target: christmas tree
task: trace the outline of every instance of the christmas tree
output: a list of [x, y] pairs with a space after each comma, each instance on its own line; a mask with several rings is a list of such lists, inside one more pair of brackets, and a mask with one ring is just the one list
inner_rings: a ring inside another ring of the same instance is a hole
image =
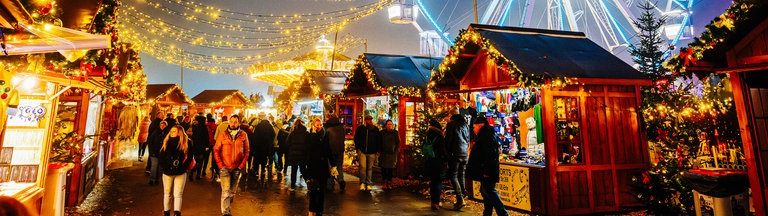
[[[643, 93], [642, 116], [649, 144], [651, 164], [647, 171], [634, 178], [636, 197], [647, 206], [647, 215], [690, 215], [694, 213], [694, 202], [692, 190], [689, 184], [682, 176], [685, 171], [695, 168], [695, 160], [701, 143], [726, 143], [733, 146], [742, 146], [735, 109], [732, 103], [732, 96], [729, 78], [727, 75], [702, 72], [695, 74], [685, 71], [686, 67], [701, 57], [704, 50], [712, 48], [717, 42], [711, 43], [709, 48], [698, 46], [704, 37], [695, 39], [687, 48], [680, 49], [680, 54], [673, 56], [668, 62], [663, 62], [662, 41], [658, 36], [659, 31], [664, 22], [664, 18], [657, 18], [652, 14], [650, 4], [639, 5], [644, 12], [635, 23], [641, 31], [639, 44], [632, 47], [631, 51], [640, 70], [654, 79], [653, 86], [644, 88]], [[725, 41], [727, 34], [717, 34], [719, 38], [711, 38], [712, 32], [727, 32], [733, 30], [724, 25], [719, 25], [717, 20], [708, 26], [706, 31], [701, 35], [708, 35], [706, 40]], [[750, 6], [743, 3], [735, 3], [726, 13], [730, 19], [738, 19]], [[670, 50], [675, 48], [669, 45]]]

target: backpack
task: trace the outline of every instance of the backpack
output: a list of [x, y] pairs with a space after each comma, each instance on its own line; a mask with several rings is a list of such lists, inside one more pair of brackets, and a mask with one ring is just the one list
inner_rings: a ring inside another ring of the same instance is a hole
[[432, 159], [436, 158], [436, 154], [434, 148], [434, 143], [437, 138], [436, 136], [435, 138], [430, 141], [429, 139], [422, 147], [422, 151], [427, 159]]

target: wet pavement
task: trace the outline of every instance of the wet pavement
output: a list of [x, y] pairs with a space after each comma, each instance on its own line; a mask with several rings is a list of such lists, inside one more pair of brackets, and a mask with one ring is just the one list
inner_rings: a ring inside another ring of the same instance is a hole
[[[163, 205], [162, 185], [152, 186], [148, 185], [148, 178], [144, 173], [144, 163], [134, 161], [133, 166], [108, 171], [108, 177], [100, 182], [98, 187], [80, 207], [75, 215], [162, 215]], [[354, 175], [346, 174], [347, 188], [345, 192], [334, 191], [326, 194], [324, 215], [481, 215], [477, 203], [465, 208], [460, 212], [449, 210], [453, 203], [443, 202], [443, 209], [432, 211], [429, 206], [429, 199], [416, 192], [403, 189], [383, 191], [376, 186], [372, 192], [359, 192], [359, 181]], [[240, 188], [232, 206], [232, 215], [308, 215], [308, 200], [306, 187], [300, 187], [292, 192], [286, 188], [288, 177], [278, 179], [276, 176], [270, 180], [258, 180], [254, 175], [241, 179]], [[201, 180], [187, 181], [183, 196], [182, 215], [220, 215], [220, 184], [213, 180], [209, 177]], [[89, 210], [83, 210], [86, 205], [90, 206], [90, 213], [81, 213]]]

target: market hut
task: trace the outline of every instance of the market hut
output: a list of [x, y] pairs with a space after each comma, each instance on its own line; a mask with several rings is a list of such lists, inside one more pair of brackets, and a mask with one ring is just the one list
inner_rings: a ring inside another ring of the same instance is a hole
[[192, 98], [194, 104], [194, 108], [190, 109], [196, 112], [210, 113], [214, 114], [217, 120], [222, 116], [228, 116], [234, 114], [243, 114], [246, 107], [249, 102], [248, 98], [239, 90], [205, 90]]
[[[337, 113], [344, 113], [340, 116], [349, 118], [356, 117], [353, 124], [353, 128], [362, 123], [365, 115], [373, 116], [374, 123], [383, 126], [386, 120], [391, 119], [400, 134], [401, 146], [401, 153], [398, 165], [397, 176], [406, 176], [410, 172], [404, 169], [412, 162], [410, 157], [404, 157], [406, 149], [410, 148], [418, 126], [419, 111], [423, 109], [423, 102], [424, 93], [432, 68], [436, 67], [443, 59], [436, 57], [378, 54], [366, 53], [358, 57], [341, 92], [342, 96], [353, 100], [352, 106], [344, 102], [339, 103]], [[351, 117], [348, 113], [352, 113]]]
[[[189, 114], [183, 109], [194, 104], [194, 103], [183, 91], [177, 84], [148, 84], [146, 94], [146, 105], [157, 108], [152, 112], [163, 111], [166, 113], [171, 113], [176, 116]], [[150, 115], [151, 117], [155, 115]]]
[[[60, 53], [64, 58], [72, 60], [82, 57], [85, 52], [79, 50], [104, 49], [111, 47], [109, 37], [90, 34], [76, 30], [80, 25], [50, 25], [35, 22], [19, 0], [4, 1], [0, 11], [0, 28], [18, 30], [18, 34], [4, 37], [2, 53], [6, 56], [0, 62], [3, 68], [0, 74], [4, 90], [0, 106], [0, 130], [2, 151], [0, 155], [0, 182], [4, 185], [1, 195], [11, 197], [20, 201], [35, 214], [63, 213], [65, 197], [62, 190], [67, 180], [65, 176], [52, 175], [56, 172], [53, 162], [49, 165], [49, 158], [59, 155], [57, 151], [58, 138], [55, 133], [57, 115], [60, 114], [59, 102], [71, 98], [87, 102], [90, 95], [97, 92], [104, 93], [104, 83], [87, 77], [92, 74], [90, 70], [80, 69], [74, 74], [63, 74], [61, 68], [49, 67], [42, 62], [48, 62], [45, 55], [26, 55], [42, 53]], [[98, 8], [98, 3], [78, 5], [74, 8], [82, 11], [76, 15], [65, 16], [61, 19], [82, 19], [81, 14], [95, 14]], [[86, 127], [85, 113], [74, 118], [84, 124], [75, 124], [75, 129]], [[80, 166], [81, 159], [68, 160], [75, 164], [65, 164], [66, 170]], [[72, 146], [82, 148], [91, 146], [72, 142]], [[68, 134], [83, 135], [82, 131]], [[86, 151], [87, 155], [93, 155], [94, 151]], [[52, 182], [61, 183], [56, 185], [48, 185]], [[63, 10], [68, 11], [73, 8], [69, 7]]]
[[[630, 190], [631, 178], [645, 169], [648, 163], [647, 146], [639, 123], [637, 107], [641, 104], [640, 87], [651, 83], [645, 76], [587, 38], [584, 33], [495, 26], [473, 24], [459, 34], [457, 43], [450, 50], [439, 70], [431, 78], [428, 94], [434, 99], [449, 96], [458, 96], [472, 108], [462, 107], [462, 113], [480, 113], [476, 118], [488, 118], [500, 136], [503, 146], [508, 145], [502, 154], [501, 179], [497, 187], [505, 205], [516, 209], [551, 215], [584, 214], [619, 211], [621, 207], [638, 205]], [[479, 183], [473, 182], [474, 197], [479, 199]]]
[[[712, 74], [722, 77], [727, 74], [733, 94], [733, 105], [737, 114], [740, 138], [743, 146], [735, 146], [735, 152], [743, 150], [743, 157], [737, 155], [736, 160], [745, 160], [747, 177], [742, 179], [741, 165], [736, 168], [723, 166], [697, 173], [708, 177], [703, 188], [712, 191], [716, 190], [721, 194], [713, 199], [725, 197], [727, 203], [736, 205], [731, 206], [719, 205], [723, 207], [737, 209], [739, 205], [753, 204], [754, 215], [768, 215], [768, 103], [768, 51], [768, 16], [765, 12], [766, 3], [736, 2], [704, 29], [699, 40], [693, 42], [670, 59], [667, 66], [676, 72], [704, 76]], [[748, 186], [751, 190], [751, 202], [741, 198], [735, 200], [727, 201], [731, 195], [746, 194], [746, 179], [748, 179]], [[729, 145], [724, 154], [729, 158], [728, 151], [733, 150], [734, 146]], [[719, 144], [723, 143], [721, 139], [716, 141]], [[729, 181], [725, 178], [738, 179]], [[702, 189], [694, 186], [694, 190]], [[697, 209], [705, 207], [697, 205]], [[693, 199], [698, 200], [699, 195]], [[748, 207], [745, 213], [749, 213]]]

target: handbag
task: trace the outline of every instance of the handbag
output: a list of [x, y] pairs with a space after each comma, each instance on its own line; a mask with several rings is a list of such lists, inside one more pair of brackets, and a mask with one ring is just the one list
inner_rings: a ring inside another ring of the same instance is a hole
[[191, 159], [191, 161], [188, 167], [187, 166], [187, 170], [191, 170], [195, 168], [196, 164], [196, 162], [193, 156]]

